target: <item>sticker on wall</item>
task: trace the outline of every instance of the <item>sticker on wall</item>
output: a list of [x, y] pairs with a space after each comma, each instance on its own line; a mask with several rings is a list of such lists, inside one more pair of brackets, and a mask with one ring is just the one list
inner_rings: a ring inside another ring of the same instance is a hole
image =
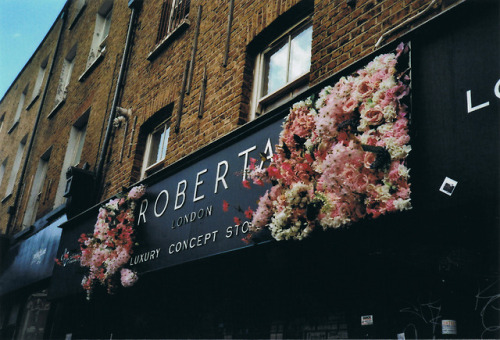
[[373, 325], [373, 315], [367, 315], [365, 316], [361, 316], [361, 325], [364, 326]]
[[457, 324], [455, 320], [442, 320], [442, 334], [447, 334], [456, 335], [457, 333]]
[[458, 183], [458, 182], [448, 177], [446, 177], [442, 184], [440, 188], [440, 191], [450, 196], [452, 195]]

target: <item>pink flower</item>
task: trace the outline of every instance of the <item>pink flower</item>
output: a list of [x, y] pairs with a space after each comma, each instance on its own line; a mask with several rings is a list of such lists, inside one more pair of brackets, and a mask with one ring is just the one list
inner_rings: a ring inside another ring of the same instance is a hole
[[365, 80], [358, 85], [357, 90], [361, 98], [366, 98], [370, 96], [373, 93], [374, 89], [374, 84], [369, 81]]
[[365, 152], [364, 159], [364, 166], [369, 169], [376, 158], [376, 154], [372, 152]]
[[133, 271], [129, 269], [125, 268], [122, 268], [120, 272], [121, 276], [121, 282], [122, 286], [127, 287], [133, 286], [138, 279], [138, 278], [137, 274]]
[[368, 121], [369, 125], [377, 125], [381, 124], [384, 118], [384, 117], [383, 113], [380, 108], [376, 106], [376, 107], [368, 109], [364, 114], [364, 118]]
[[127, 196], [130, 199], [136, 200], [140, 198], [144, 195], [146, 190], [144, 185], [140, 185], [132, 188], [129, 192]]

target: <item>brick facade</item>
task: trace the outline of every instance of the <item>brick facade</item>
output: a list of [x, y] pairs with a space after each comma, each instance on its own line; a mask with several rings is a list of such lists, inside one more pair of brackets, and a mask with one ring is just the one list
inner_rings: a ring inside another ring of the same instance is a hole
[[[331, 76], [375, 50], [375, 45], [382, 34], [407, 19], [427, 9], [432, 2], [421, 0], [396, 1], [392, 0], [348, 1], [316, 0], [235, 1], [226, 66], [224, 63], [230, 2], [194, 1], [190, 2], [189, 24], [181, 28], [153, 58], [147, 58], [155, 49], [162, 4], [162, 0], [151, 0], [142, 2], [132, 34], [130, 53], [124, 74], [123, 85], [116, 102], [119, 107], [133, 110], [128, 125], [113, 129], [105, 160], [99, 200], [103, 200], [119, 192], [122, 188], [140, 180], [140, 176], [146, 137], [141, 127], [157, 112], [168, 105], [172, 105], [171, 122], [172, 128], [178, 118], [180, 94], [186, 65], [191, 59], [197, 24], [197, 17], [200, 6], [202, 10], [189, 94], [184, 95], [179, 132], [171, 131], [168, 146], [168, 153], [160, 168], [168, 166], [234, 130], [251, 119], [249, 114], [252, 90], [254, 58], [258, 52], [297, 20], [310, 14], [313, 28], [311, 65], [308, 86], [312, 86]], [[89, 1], [80, 13], [76, 1], [68, 1], [67, 21], [59, 18], [30, 61], [20, 74], [0, 103], [0, 115], [5, 114], [1, 148], [2, 160], [8, 156], [9, 160], [1, 187], [5, 188], [16, 148], [6, 146], [16, 145], [32, 129], [40, 99], [28, 111], [24, 110], [19, 126], [11, 133], [7, 133], [21, 93], [27, 84], [34, 81], [41, 60], [48, 55], [56, 57], [27, 169], [10, 233], [23, 230], [22, 221], [27, 202], [29, 183], [34, 176], [40, 156], [52, 146], [46, 179], [42, 188], [37, 214], [38, 219], [57, 208], [54, 203], [71, 128], [83, 114], [90, 112], [79, 167], [87, 163], [89, 171], [95, 171], [100, 160], [102, 147], [117, 84], [131, 10], [124, 1], [113, 1], [110, 31], [106, 41], [106, 55], [87, 73], [87, 64], [97, 13], [105, 1]], [[76, 51], [73, 71], [69, 82], [65, 103], [55, 110], [55, 100], [64, 59], [75, 45]], [[438, 1], [421, 17], [384, 38], [382, 45], [394, 40], [405, 32], [461, 1]], [[13, 196], [0, 205], [2, 232], [6, 231], [8, 220], [7, 210], [14, 200]], [[199, 119], [200, 97], [205, 69], [207, 79], [204, 105]], [[64, 25], [59, 49], [54, 53], [60, 25]], [[31, 96], [29, 85], [27, 99]], [[42, 88], [46, 87], [47, 75]]]

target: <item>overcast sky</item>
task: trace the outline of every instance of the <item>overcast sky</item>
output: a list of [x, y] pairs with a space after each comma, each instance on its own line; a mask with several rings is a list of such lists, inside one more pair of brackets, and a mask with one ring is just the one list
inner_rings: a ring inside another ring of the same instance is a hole
[[0, 0], [0, 100], [5, 93], [41, 42], [56, 19], [63, 7], [66, 0]]

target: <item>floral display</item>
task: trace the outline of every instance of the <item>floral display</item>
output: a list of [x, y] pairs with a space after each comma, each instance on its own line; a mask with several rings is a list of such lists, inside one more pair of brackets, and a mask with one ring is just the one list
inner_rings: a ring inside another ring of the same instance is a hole
[[133, 252], [134, 240], [134, 225], [135, 221], [134, 214], [136, 203], [145, 193], [145, 187], [141, 185], [133, 188], [125, 195], [111, 200], [100, 208], [97, 221], [92, 234], [82, 234], [79, 240], [81, 249], [80, 262], [81, 266], [89, 268], [89, 273], [83, 278], [82, 283], [83, 288], [87, 291], [88, 299], [96, 282], [107, 287], [108, 293], [112, 293], [115, 288], [119, 276], [122, 286], [127, 287], [131, 286], [136, 282], [138, 278], [137, 274], [133, 271], [124, 267], [130, 259]]
[[409, 77], [398, 63], [398, 59], [408, 51], [402, 43], [395, 52], [378, 56], [354, 74], [342, 78], [333, 86], [328, 86], [321, 91], [317, 100], [310, 99], [294, 104], [284, 123], [278, 144], [268, 167], [256, 166], [256, 159], [251, 159], [247, 178], [255, 184], [272, 183], [272, 187], [260, 198], [257, 209], [251, 213], [253, 233], [268, 227], [275, 240], [304, 239], [317, 227], [327, 229], [345, 226], [366, 217], [376, 218], [390, 212], [411, 209], [409, 175], [406, 159], [410, 151], [408, 127], [408, 109], [403, 100], [409, 93]]

